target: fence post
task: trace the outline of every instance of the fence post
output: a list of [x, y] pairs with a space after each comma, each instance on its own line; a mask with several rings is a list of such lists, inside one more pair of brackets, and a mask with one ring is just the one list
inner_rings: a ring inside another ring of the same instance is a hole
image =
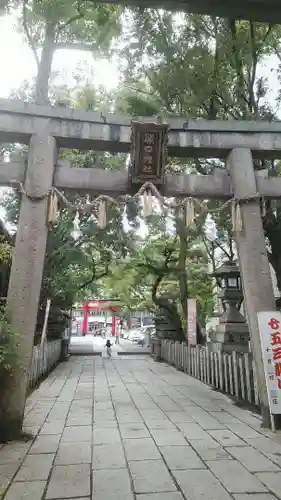
[[249, 354], [247, 353], [244, 354], [245, 368], [246, 387], [247, 397], [247, 399], [251, 404], [252, 400], [251, 379], [251, 374], [250, 365]]
[[223, 355], [223, 365], [225, 384], [225, 392], [228, 393], [229, 393], [229, 386], [228, 369], [228, 356], [225, 352]]
[[222, 353], [220, 352], [218, 352], [218, 360], [219, 378], [219, 387], [223, 392], [224, 387], [223, 372], [222, 357]]
[[196, 345], [195, 350], [195, 371], [196, 369], [195, 377], [198, 379], [200, 379], [200, 346], [198, 345]]
[[234, 386], [235, 396], [238, 397], [239, 397], [239, 387], [238, 370], [237, 355], [236, 351], [233, 351], [232, 354], [233, 364], [234, 382]]
[[206, 362], [207, 379], [207, 384], [211, 385], [210, 384], [210, 352], [208, 346], [207, 346], [205, 350]]
[[211, 353], [210, 361], [211, 367], [211, 385], [214, 386], [215, 386], [215, 377], [214, 366], [215, 362], [214, 355], [216, 353], [212, 352]]
[[243, 363], [244, 357], [243, 355], [239, 355], [238, 360], [240, 377], [240, 381], [241, 395], [243, 400], [247, 399], [246, 398], [246, 386], [244, 374], [244, 368]]
[[231, 355], [228, 355], [228, 365], [229, 375], [230, 393], [232, 395], [234, 395], [234, 388], [233, 365], [233, 359]]

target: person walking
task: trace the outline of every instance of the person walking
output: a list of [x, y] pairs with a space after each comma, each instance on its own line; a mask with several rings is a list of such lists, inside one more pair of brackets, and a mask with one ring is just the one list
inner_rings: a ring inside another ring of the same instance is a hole
[[105, 345], [107, 353], [108, 359], [112, 358], [111, 357], [111, 348], [112, 344], [111, 344], [110, 340], [107, 340], [106, 344]]

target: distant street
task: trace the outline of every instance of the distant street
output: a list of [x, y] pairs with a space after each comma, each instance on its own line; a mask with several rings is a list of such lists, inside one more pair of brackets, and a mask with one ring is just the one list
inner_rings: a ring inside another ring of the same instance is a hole
[[115, 343], [115, 337], [109, 337], [103, 338], [99, 336], [95, 337], [91, 335], [84, 336], [72, 336], [70, 346], [70, 354], [84, 354], [99, 353], [101, 352], [104, 357], [106, 354], [105, 346], [106, 340], [110, 339], [112, 344], [112, 356], [118, 356], [118, 353], [145, 353], [150, 351], [147, 347], [143, 347], [127, 339], [120, 339], [119, 345]]

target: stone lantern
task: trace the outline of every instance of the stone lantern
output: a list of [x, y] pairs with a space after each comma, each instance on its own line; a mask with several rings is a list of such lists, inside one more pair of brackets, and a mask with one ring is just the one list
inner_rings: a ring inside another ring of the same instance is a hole
[[211, 275], [218, 279], [221, 283], [222, 288], [218, 295], [222, 303], [223, 312], [219, 319], [219, 323], [214, 331], [210, 334], [211, 341], [209, 345], [212, 351], [229, 353], [235, 350], [239, 352], [247, 352], [249, 345], [249, 332], [245, 317], [241, 314], [240, 309], [243, 299], [240, 274], [239, 268], [235, 262], [226, 261]]

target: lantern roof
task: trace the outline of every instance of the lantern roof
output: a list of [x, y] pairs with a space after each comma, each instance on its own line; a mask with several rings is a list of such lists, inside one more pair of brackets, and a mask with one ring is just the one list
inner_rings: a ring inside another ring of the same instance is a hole
[[217, 277], [239, 277], [240, 275], [240, 271], [236, 261], [226, 261], [212, 273], [212, 276]]

